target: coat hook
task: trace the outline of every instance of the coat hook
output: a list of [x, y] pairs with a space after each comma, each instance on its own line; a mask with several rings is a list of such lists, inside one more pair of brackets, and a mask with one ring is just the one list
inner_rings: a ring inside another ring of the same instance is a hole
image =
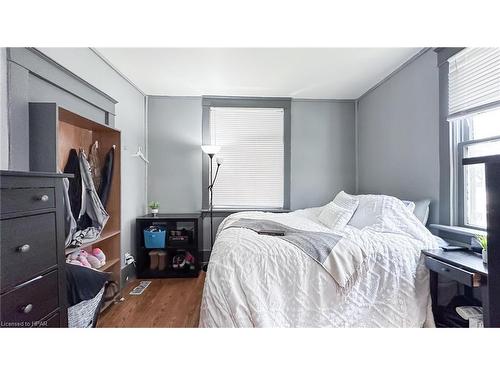
[[142, 151], [142, 147], [140, 146], [138, 146], [138, 151], [134, 154], [132, 154], [133, 157], [137, 157], [141, 158], [144, 162], [149, 163], [148, 159], [145, 156]]

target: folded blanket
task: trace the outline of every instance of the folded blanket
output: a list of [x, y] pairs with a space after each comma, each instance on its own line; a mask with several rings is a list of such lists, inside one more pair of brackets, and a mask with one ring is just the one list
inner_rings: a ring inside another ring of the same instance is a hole
[[[251, 230], [257, 233], [264, 231], [271, 232], [283, 232], [283, 235], [276, 236], [276, 239], [286, 241], [294, 245], [324, 268], [341, 288], [345, 288], [351, 280], [356, 271], [360, 268], [366, 255], [359, 246], [353, 245], [350, 240], [339, 235], [329, 232], [309, 231], [293, 228], [272, 220], [264, 220], [241, 218], [228, 225], [223, 229], [234, 228], [243, 228]], [[350, 246], [345, 246], [348, 241]]]

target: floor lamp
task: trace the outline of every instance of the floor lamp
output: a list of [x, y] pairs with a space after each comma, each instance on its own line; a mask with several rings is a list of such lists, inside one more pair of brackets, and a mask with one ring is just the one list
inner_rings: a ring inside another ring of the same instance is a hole
[[204, 153], [208, 155], [210, 160], [209, 172], [210, 176], [210, 182], [208, 186], [209, 196], [210, 218], [210, 223], [211, 245], [211, 251], [213, 246], [213, 189], [218, 173], [221, 163], [221, 158], [216, 158], [217, 166], [215, 177], [213, 177], [213, 164], [212, 160], [215, 154], [219, 152], [221, 148], [220, 146], [212, 145], [202, 145], [201, 147]]

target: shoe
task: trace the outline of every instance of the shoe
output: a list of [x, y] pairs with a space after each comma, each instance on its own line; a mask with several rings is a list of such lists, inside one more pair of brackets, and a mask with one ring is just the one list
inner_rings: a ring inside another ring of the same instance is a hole
[[158, 251], [158, 270], [160, 271], [164, 271], [166, 267], [166, 252], [164, 251]]
[[182, 269], [183, 268], [185, 267], [186, 263], [185, 255], [179, 255], [178, 268]]
[[149, 252], [150, 260], [150, 268], [151, 270], [155, 270], [158, 268], [159, 262], [159, 251], [155, 250]]
[[179, 261], [178, 257], [180, 256], [176, 255], [175, 255], [172, 260], [172, 267], [175, 269], [179, 268], [178, 267], [178, 259]]
[[186, 252], [185, 257], [186, 263], [189, 265], [194, 265], [195, 261], [195, 259], [193, 255], [189, 252]]
[[175, 269], [179, 269], [183, 268], [186, 264], [185, 256], [183, 255], [175, 255], [173, 259], [173, 268]]

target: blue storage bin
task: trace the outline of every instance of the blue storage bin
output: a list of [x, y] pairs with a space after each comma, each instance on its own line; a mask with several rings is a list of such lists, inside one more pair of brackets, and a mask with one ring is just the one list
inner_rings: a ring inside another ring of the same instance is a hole
[[161, 231], [150, 231], [146, 228], [144, 231], [144, 237], [145, 247], [148, 248], [163, 248], [165, 247], [165, 243], [166, 231], [161, 229], [159, 230]]

